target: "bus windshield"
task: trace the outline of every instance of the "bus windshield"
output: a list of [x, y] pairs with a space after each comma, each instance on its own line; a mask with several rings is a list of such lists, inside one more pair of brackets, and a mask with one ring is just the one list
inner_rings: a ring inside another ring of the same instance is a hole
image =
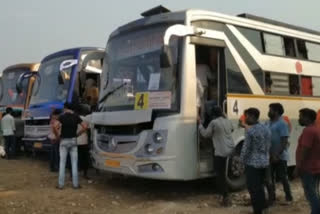
[[[39, 69], [39, 75], [41, 80], [40, 85], [38, 89], [33, 88], [33, 94], [30, 101], [30, 105], [35, 104], [49, 102], [57, 102], [55, 101], [65, 102], [67, 97], [70, 80], [69, 77], [63, 84], [59, 83], [60, 66], [63, 61], [72, 59], [75, 57], [71, 56], [61, 56], [54, 58], [42, 63]], [[66, 72], [70, 78], [72, 68], [69, 68]]]
[[1, 105], [5, 106], [10, 105], [23, 105], [25, 101], [28, 84], [28, 79], [25, 79], [22, 83], [22, 90], [20, 94], [19, 95], [16, 88], [17, 86], [17, 82], [20, 76], [29, 71], [28, 69], [15, 69], [13, 70], [5, 71], [3, 74], [1, 82], [2, 82], [3, 96], [1, 100]]
[[[163, 37], [167, 26], [161, 26], [159, 27], [153, 27], [117, 36], [113, 38], [108, 42], [107, 51], [107, 60], [105, 60], [104, 69], [101, 80], [100, 107], [100, 111], [109, 111], [136, 110], [137, 100], [141, 94], [148, 94], [149, 104], [145, 109], [152, 109], [176, 111], [178, 107], [177, 94], [177, 70], [178, 48], [178, 38], [172, 38], [170, 42], [170, 48], [172, 52], [173, 66], [169, 68], [163, 69], [160, 66], [160, 60], [161, 48], [163, 44]], [[151, 103], [152, 97], [156, 100], [163, 100], [158, 103]]]

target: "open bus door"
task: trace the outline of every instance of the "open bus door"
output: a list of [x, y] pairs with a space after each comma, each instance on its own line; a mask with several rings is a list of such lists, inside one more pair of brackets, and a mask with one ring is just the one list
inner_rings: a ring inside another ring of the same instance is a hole
[[[198, 70], [209, 70], [209, 75], [200, 75], [200, 78], [205, 81], [203, 90], [204, 96], [200, 97], [203, 99], [200, 105], [200, 113], [202, 117], [207, 118], [207, 124], [212, 118], [205, 116], [205, 103], [209, 104], [207, 108], [210, 113], [210, 106], [219, 105], [226, 112], [227, 108], [226, 91], [227, 93], [225, 62], [224, 52], [226, 45], [224, 41], [225, 35], [221, 32], [215, 31], [177, 24], [168, 28], [164, 37], [164, 42], [163, 53], [161, 56], [161, 65], [163, 64], [167, 67], [171, 64], [169, 46], [170, 37], [174, 35], [179, 37], [190, 36], [191, 40], [191, 44], [195, 45], [195, 51], [197, 67], [203, 67]], [[212, 142], [208, 143], [205, 139], [200, 138], [200, 134], [198, 132], [198, 151], [199, 175], [202, 177], [213, 175], [213, 154], [214, 154]], [[207, 76], [211, 76], [212, 77], [207, 79]], [[201, 73], [207, 73], [202, 71]], [[199, 103], [198, 105], [197, 104], [199, 110]]]
[[103, 61], [105, 56], [105, 52], [103, 51], [95, 51], [97, 52], [92, 52], [86, 55], [82, 61], [80, 71], [79, 77], [80, 87], [80, 96], [84, 102], [85, 103], [90, 105], [91, 111], [92, 111], [96, 110], [98, 101], [100, 84], [100, 77], [101, 79]]
[[[195, 43], [196, 59], [197, 84], [201, 84], [203, 96], [201, 100], [201, 105], [199, 114], [204, 124], [204, 127], [207, 127], [212, 119], [212, 108], [219, 105], [222, 109], [226, 109], [226, 77], [224, 55], [224, 43], [218, 40], [196, 37], [191, 40]], [[204, 176], [214, 173], [213, 163], [214, 151], [212, 140], [201, 137], [200, 133], [198, 133], [198, 146], [199, 168], [199, 173]]]

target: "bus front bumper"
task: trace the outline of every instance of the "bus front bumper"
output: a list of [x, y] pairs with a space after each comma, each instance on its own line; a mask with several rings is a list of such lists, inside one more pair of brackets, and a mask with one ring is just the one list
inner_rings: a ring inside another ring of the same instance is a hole
[[123, 154], [116, 155], [107, 153], [99, 153], [93, 150], [92, 149], [91, 154], [93, 163], [93, 167], [102, 171], [115, 173], [127, 175], [152, 179], [163, 180], [185, 180], [185, 178], [178, 176], [177, 172], [174, 170], [176, 165], [176, 156], [168, 156], [145, 158], [138, 158], [134, 156]]
[[25, 137], [26, 138], [22, 138], [22, 140], [24, 143], [25, 149], [28, 151], [38, 151], [49, 152], [51, 148], [51, 144], [50, 140], [46, 137], [33, 138], [29, 138]]

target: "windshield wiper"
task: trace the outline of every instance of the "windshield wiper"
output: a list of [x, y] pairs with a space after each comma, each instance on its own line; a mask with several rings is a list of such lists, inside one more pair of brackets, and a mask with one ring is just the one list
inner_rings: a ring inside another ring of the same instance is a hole
[[100, 104], [105, 101], [108, 97], [117, 91], [122, 88], [126, 85], [128, 84], [126, 82], [124, 83], [110, 91], [103, 97], [99, 100], [99, 104]]

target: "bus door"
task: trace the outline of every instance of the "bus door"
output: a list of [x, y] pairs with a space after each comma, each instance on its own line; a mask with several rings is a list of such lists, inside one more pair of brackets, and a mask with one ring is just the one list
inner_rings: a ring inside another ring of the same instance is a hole
[[79, 75], [79, 87], [77, 88], [79, 91], [80, 98], [80, 102], [83, 106], [87, 105], [90, 109], [90, 111], [94, 111], [96, 108], [98, 100], [99, 94], [99, 90], [98, 90], [100, 83], [100, 78], [102, 71], [103, 60], [105, 53], [101, 51], [97, 51], [99, 52], [92, 52], [88, 54], [84, 54], [86, 55], [82, 61], [80, 70]]
[[[212, 113], [212, 108], [215, 106], [220, 106], [223, 110], [226, 109], [226, 76], [225, 63], [224, 50], [225, 44], [220, 40], [218, 40], [196, 37], [191, 40], [195, 41], [197, 84], [197, 102], [200, 101], [201, 104], [197, 103], [199, 113], [205, 128], [207, 127], [213, 118]], [[213, 161], [214, 151], [212, 138], [204, 138], [198, 132], [198, 146], [199, 168], [200, 174], [209, 174], [213, 173]]]

